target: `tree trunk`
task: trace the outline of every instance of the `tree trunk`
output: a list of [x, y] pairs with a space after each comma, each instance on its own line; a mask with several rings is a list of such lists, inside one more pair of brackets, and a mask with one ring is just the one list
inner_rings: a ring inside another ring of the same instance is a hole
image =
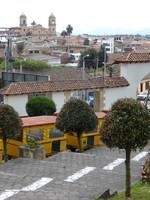
[[81, 143], [80, 135], [82, 135], [77, 133], [77, 137], [78, 141], [79, 152], [82, 153], [83, 151]]
[[4, 162], [7, 162], [8, 161], [7, 152], [7, 140], [3, 139], [3, 146], [4, 158]]
[[125, 197], [128, 199], [130, 199], [131, 195], [131, 181], [130, 166], [130, 160], [131, 150], [127, 148], [126, 151], [126, 159], [125, 163], [126, 171], [126, 186]]

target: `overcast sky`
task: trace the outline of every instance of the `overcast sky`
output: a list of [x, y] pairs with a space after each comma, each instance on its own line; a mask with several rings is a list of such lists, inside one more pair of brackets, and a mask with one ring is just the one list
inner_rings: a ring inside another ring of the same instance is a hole
[[144, 28], [150, 28], [150, 0], [143, 0], [141, 1], [135, 0], [80, 0], [25, 0], [1, 0], [0, 9], [1, 7], [0, 16], [0, 27], [4, 27], [19, 26], [19, 17], [23, 12], [27, 17], [27, 22], [29, 26], [33, 20], [38, 24], [40, 24], [44, 27], [48, 28], [48, 18], [51, 13], [55, 14], [57, 27], [56, 28], [57, 32], [61, 32], [64, 28], [65, 30], [69, 23], [73, 26], [73, 34], [92, 33], [98, 34], [97, 29], [101, 30], [104, 34], [109, 34], [107, 27], [114, 29], [119, 32], [131, 29], [136, 31], [140, 30]]

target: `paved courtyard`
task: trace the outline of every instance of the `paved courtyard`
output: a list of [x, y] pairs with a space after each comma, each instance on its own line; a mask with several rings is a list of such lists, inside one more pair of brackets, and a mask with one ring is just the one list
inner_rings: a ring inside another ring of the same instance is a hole
[[[94, 196], [98, 197], [102, 194], [109, 189], [111, 193], [121, 190], [125, 188], [125, 165], [124, 167], [125, 154], [123, 151], [113, 150], [110, 151], [107, 147], [101, 146], [88, 150], [81, 154], [68, 151], [62, 152], [50, 157], [43, 160], [37, 160], [22, 158], [15, 159], [11, 160], [6, 163], [0, 165], [0, 200], [6, 200], [4, 199], [13, 200], [93, 200]], [[131, 158], [131, 171], [132, 183], [140, 179], [140, 168], [146, 159], [148, 152], [148, 147], [140, 152], [133, 152]]]

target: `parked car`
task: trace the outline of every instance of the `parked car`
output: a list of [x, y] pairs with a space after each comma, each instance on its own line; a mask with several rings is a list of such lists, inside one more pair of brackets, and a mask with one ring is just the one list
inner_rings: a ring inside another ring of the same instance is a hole
[[149, 96], [148, 93], [148, 91], [142, 91], [144, 92], [140, 92], [137, 97], [137, 100], [146, 100], [147, 96], [148, 94], [148, 99], [149, 101], [150, 99], [150, 94]]

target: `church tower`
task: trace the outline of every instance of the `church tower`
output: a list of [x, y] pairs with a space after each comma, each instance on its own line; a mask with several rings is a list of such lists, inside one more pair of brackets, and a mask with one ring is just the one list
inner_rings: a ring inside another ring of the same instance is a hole
[[20, 26], [27, 26], [27, 18], [25, 14], [23, 12], [20, 16]]
[[25, 14], [23, 12], [20, 16], [20, 23], [21, 31], [21, 35], [26, 35], [27, 31], [27, 18]]
[[53, 36], [51, 37], [56, 36], [56, 18], [52, 12], [48, 19], [48, 26], [50, 33], [50, 35]]

